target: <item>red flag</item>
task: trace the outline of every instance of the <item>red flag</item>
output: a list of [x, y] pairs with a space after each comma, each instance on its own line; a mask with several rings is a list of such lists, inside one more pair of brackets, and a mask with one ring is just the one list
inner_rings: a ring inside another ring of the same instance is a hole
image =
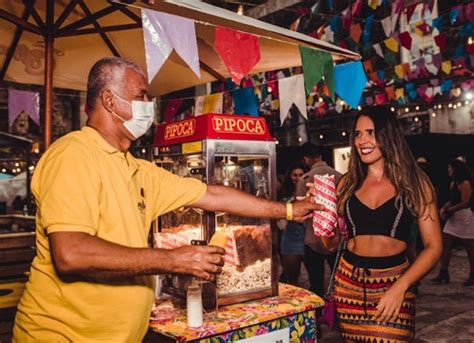
[[404, 32], [399, 34], [398, 37], [399, 40], [401, 45], [410, 51], [412, 43], [412, 39], [410, 33], [407, 31]]
[[221, 27], [217, 27], [215, 31], [215, 48], [222, 59], [232, 77], [234, 83], [239, 84], [243, 77], [248, 74], [253, 67], [259, 62], [260, 58], [259, 42], [258, 37], [247, 33], [231, 29]]
[[361, 12], [362, 8], [362, 0], [357, 0], [355, 4], [352, 7], [352, 14], [355, 16], [359, 16]]
[[352, 12], [350, 7], [349, 7], [344, 11], [342, 13], [342, 24], [343, 28], [347, 31], [351, 28], [352, 22]]
[[409, 23], [413, 13], [414, 13], [414, 11], [417, 5], [417, 3], [414, 4], [409, 6], [406, 9], [407, 23]]
[[474, 20], [474, 2], [472, 2], [470, 3], [465, 5], [464, 9], [465, 11], [465, 16], [468, 21], [473, 22]]
[[171, 122], [181, 106], [183, 102], [183, 99], [172, 99], [168, 101], [167, 100], [167, 105], [163, 115], [163, 120], [166, 122]]
[[435, 42], [438, 47], [443, 51], [446, 45], [446, 35], [443, 33], [440, 34], [434, 37]]

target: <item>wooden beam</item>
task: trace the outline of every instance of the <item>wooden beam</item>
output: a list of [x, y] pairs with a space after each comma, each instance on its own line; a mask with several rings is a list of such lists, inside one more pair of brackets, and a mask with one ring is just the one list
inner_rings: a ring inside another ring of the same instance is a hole
[[29, 9], [31, 14], [37, 25], [44, 35], [45, 27], [44, 23], [43, 21], [34, 7], [34, 2], [36, 1], [28, 0], [24, 0], [23, 2], [25, 7]]
[[[99, 34], [113, 54], [114, 56], [119, 57], [121, 56], [114, 46], [99, 24], [96, 19], [91, 19], [93, 25]], [[82, 9], [88, 18], [93, 16], [91, 12], [84, 2], [83, 0], [79, 0], [79, 4]]]
[[86, 17], [68, 25], [61, 29], [57, 32], [58, 35], [62, 35], [65, 33], [70, 33], [79, 28], [92, 24], [92, 20], [97, 20], [105, 16], [118, 10], [117, 6], [113, 5], [110, 6], [105, 8], [99, 11], [94, 13], [91, 17], [87, 16]]
[[[101, 27], [102, 32], [111, 32], [127, 30], [134, 29], [138, 29], [142, 27], [142, 25], [137, 23], [133, 24], [128, 24], [111, 26]], [[97, 34], [98, 30], [94, 28], [89, 28], [91, 29], [83, 29], [75, 30], [74, 32], [61, 35], [56, 35], [56, 37], [65, 37], [82, 35], [91, 34]]]
[[42, 35], [42, 33], [40, 29], [36, 26], [22, 19], [2, 9], [0, 9], [0, 18], [4, 19], [18, 26], [23, 28], [23, 29], [36, 34]]
[[[0, 81], [3, 81], [4, 79], [9, 66], [12, 59], [18, 43], [20, 39], [23, 32], [23, 27], [21, 26], [17, 26], [16, 29], [13, 39], [4, 61], [2, 68], [0, 72]], [[27, 8], [25, 8], [22, 16], [22, 20], [27, 21], [30, 14], [30, 10]]]
[[117, 8], [123, 13], [129, 17], [137, 23], [139, 23], [141, 26], [141, 17], [137, 15], [127, 8], [128, 7], [122, 6], [121, 5]]
[[267, 16], [282, 9], [292, 6], [299, 3], [304, 2], [301, 0], [268, 0], [266, 3], [259, 5], [248, 10], [244, 12], [245, 15], [250, 17], [257, 18], [262, 18]]
[[221, 81], [225, 81], [226, 79], [226, 78], [208, 65], [202, 61], [200, 59], [199, 63], [201, 68], [205, 71], [210, 74], [218, 80]]
[[55, 32], [59, 30], [62, 25], [72, 11], [76, 5], [78, 0], [71, 0], [65, 8], [59, 17], [56, 21], [54, 25], [54, 28]]

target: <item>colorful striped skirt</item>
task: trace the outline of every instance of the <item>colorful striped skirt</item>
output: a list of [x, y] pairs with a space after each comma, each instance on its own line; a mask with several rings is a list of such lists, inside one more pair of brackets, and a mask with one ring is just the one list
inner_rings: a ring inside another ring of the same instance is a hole
[[378, 323], [372, 319], [377, 310], [376, 306], [384, 294], [391, 286], [410, 266], [404, 254], [386, 257], [365, 257], [356, 255], [346, 250], [341, 257], [335, 277], [335, 288], [334, 295], [337, 317], [343, 338], [360, 342], [408, 342], [414, 338], [415, 328], [415, 294], [409, 290], [406, 294], [398, 316], [395, 321], [389, 321], [385, 323]]

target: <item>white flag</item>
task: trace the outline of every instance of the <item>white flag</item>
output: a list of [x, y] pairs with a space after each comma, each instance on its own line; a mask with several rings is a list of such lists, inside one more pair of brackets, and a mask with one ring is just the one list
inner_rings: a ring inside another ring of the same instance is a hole
[[306, 102], [306, 96], [304, 84], [304, 78], [303, 74], [299, 74], [288, 78], [280, 79], [278, 83], [279, 90], [280, 106], [280, 121], [282, 126], [293, 103], [296, 105], [303, 117], [307, 119]]

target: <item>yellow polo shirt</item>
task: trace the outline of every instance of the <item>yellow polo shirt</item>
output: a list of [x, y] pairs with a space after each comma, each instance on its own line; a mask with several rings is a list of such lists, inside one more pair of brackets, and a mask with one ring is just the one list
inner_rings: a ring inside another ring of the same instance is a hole
[[21, 342], [37, 341], [48, 342], [70, 341], [77, 342], [140, 342], [146, 332], [154, 296], [154, 282], [151, 276], [131, 277], [115, 281], [87, 280], [83, 278], [73, 281], [61, 280], [56, 273], [51, 258], [48, 236], [50, 232], [69, 231], [83, 232], [121, 245], [140, 248], [147, 247], [147, 240], [151, 223], [159, 215], [192, 203], [205, 194], [206, 185], [195, 179], [178, 177], [144, 160], [136, 159], [130, 154], [121, 153], [111, 146], [92, 128], [86, 127], [61, 138], [50, 147], [39, 162], [32, 180], [32, 190], [37, 202], [36, 233], [37, 255], [32, 263], [31, 274], [19, 304], [14, 327], [14, 341]]

